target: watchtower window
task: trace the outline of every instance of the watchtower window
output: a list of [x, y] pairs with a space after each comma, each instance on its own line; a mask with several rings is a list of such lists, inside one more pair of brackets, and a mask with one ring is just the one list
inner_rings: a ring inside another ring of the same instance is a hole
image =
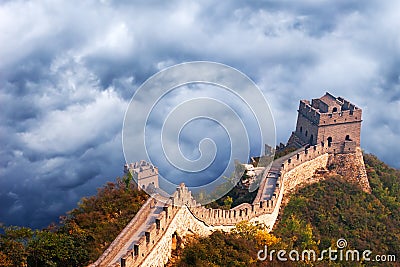
[[332, 112], [337, 112], [337, 107], [334, 107], [332, 110]]
[[305, 135], [307, 138], [308, 134], [308, 131], [306, 130]]
[[302, 133], [303, 129], [301, 125], [300, 129], [300, 133]]
[[314, 144], [314, 138], [313, 134], [311, 134], [309, 143], [312, 145]]
[[350, 136], [348, 135], [346, 135], [345, 140], [347, 141], [351, 141]]
[[327, 139], [328, 143], [328, 147], [331, 147], [332, 139], [332, 137], [328, 137]]

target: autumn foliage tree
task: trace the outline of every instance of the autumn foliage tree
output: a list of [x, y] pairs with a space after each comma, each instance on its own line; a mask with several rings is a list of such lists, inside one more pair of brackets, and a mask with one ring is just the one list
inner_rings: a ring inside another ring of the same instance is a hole
[[42, 230], [33, 230], [24, 227], [6, 226], [0, 226], [0, 266], [84, 266], [97, 259], [125, 226], [135, 215], [149, 196], [144, 192], [137, 190], [128, 176], [121, 179], [119, 177], [115, 183], [110, 182], [98, 190], [97, 195], [81, 199], [77, 207], [62, 217], [58, 225], [53, 224]]

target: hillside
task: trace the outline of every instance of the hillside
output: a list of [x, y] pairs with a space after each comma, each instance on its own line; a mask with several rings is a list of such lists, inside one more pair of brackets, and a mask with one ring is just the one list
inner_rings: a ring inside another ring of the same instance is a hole
[[[372, 255], [382, 254], [395, 255], [398, 260], [400, 256], [400, 202], [399, 198], [400, 180], [400, 171], [389, 167], [372, 155], [364, 155], [369, 180], [372, 190], [372, 194], [365, 193], [357, 185], [347, 182], [345, 177], [327, 173], [324, 181], [301, 188], [293, 195], [285, 208], [280, 220], [271, 233], [275, 237], [279, 240], [268, 245], [269, 249], [285, 249], [289, 251], [294, 248], [300, 251], [306, 249], [313, 249], [318, 253], [330, 247], [336, 248], [336, 241], [340, 238], [345, 238], [349, 249], [356, 249], [360, 251], [368, 249], [372, 251]], [[226, 266], [223, 262], [230, 262], [229, 266], [241, 266], [245, 263], [250, 266], [265, 266], [265, 262], [257, 261], [257, 252], [265, 246], [250, 235], [245, 238], [237, 234], [216, 232], [209, 237], [193, 241], [180, 252], [182, 258], [174, 266]], [[316, 266], [359, 266], [355, 263], [343, 262], [336, 263], [325, 261], [317, 262]], [[292, 266], [293, 262], [284, 263], [275, 261], [272, 266]], [[221, 251], [220, 245], [225, 246], [229, 252]], [[300, 266], [311, 264], [304, 262], [296, 264]], [[393, 266], [393, 263], [386, 263], [386, 266]]]
[[34, 230], [23, 227], [8, 226], [0, 225], [0, 266], [8, 267], [16, 266], [85, 266], [90, 262], [95, 261], [139, 210], [148, 197], [147, 194], [134, 188], [131, 182], [131, 177], [123, 177], [122, 179], [118, 178], [115, 183], [110, 182], [98, 190], [97, 195], [86, 198], [82, 198], [77, 207], [61, 218], [60, 223], [51, 225], [42, 230]]

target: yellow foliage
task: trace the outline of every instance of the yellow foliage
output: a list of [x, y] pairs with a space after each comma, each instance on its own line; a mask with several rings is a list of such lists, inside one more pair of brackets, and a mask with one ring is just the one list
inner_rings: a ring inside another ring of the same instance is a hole
[[13, 266], [13, 263], [12, 262], [4, 253], [0, 251], [0, 266], [8, 267], [9, 266]]
[[266, 230], [259, 229], [256, 231], [255, 238], [258, 245], [267, 245], [268, 247], [278, 243], [279, 241], [280, 243], [280, 238], [275, 237], [274, 235], [267, 232]]
[[242, 221], [241, 223], [240, 221], [232, 231], [233, 234], [236, 234], [243, 238], [248, 239], [254, 239], [257, 243], [257, 244], [262, 246], [265, 245], [270, 246], [280, 242], [280, 238], [275, 237], [273, 234], [268, 233], [268, 229], [265, 225], [261, 224], [259, 224], [255, 225], [247, 221]]

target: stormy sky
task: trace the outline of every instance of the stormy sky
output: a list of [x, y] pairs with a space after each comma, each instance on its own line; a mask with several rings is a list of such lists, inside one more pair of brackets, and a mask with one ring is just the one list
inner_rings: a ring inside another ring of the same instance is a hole
[[393, 1], [353, 1], [349, 0], [329, 1], [306, 0], [301, 1], [151, 1], [1, 1], [0, 8], [0, 222], [42, 228], [75, 206], [80, 197], [94, 194], [98, 187], [122, 174], [124, 161], [121, 142], [121, 132], [125, 110], [135, 90], [148, 78], [163, 68], [186, 61], [200, 60], [221, 62], [244, 72], [256, 82], [269, 102], [276, 122], [277, 142], [286, 142], [295, 125], [298, 100], [321, 97], [327, 91], [346, 98], [363, 109], [362, 147], [365, 151], [373, 153], [392, 166], [400, 168], [400, 19], [400, 4]]

